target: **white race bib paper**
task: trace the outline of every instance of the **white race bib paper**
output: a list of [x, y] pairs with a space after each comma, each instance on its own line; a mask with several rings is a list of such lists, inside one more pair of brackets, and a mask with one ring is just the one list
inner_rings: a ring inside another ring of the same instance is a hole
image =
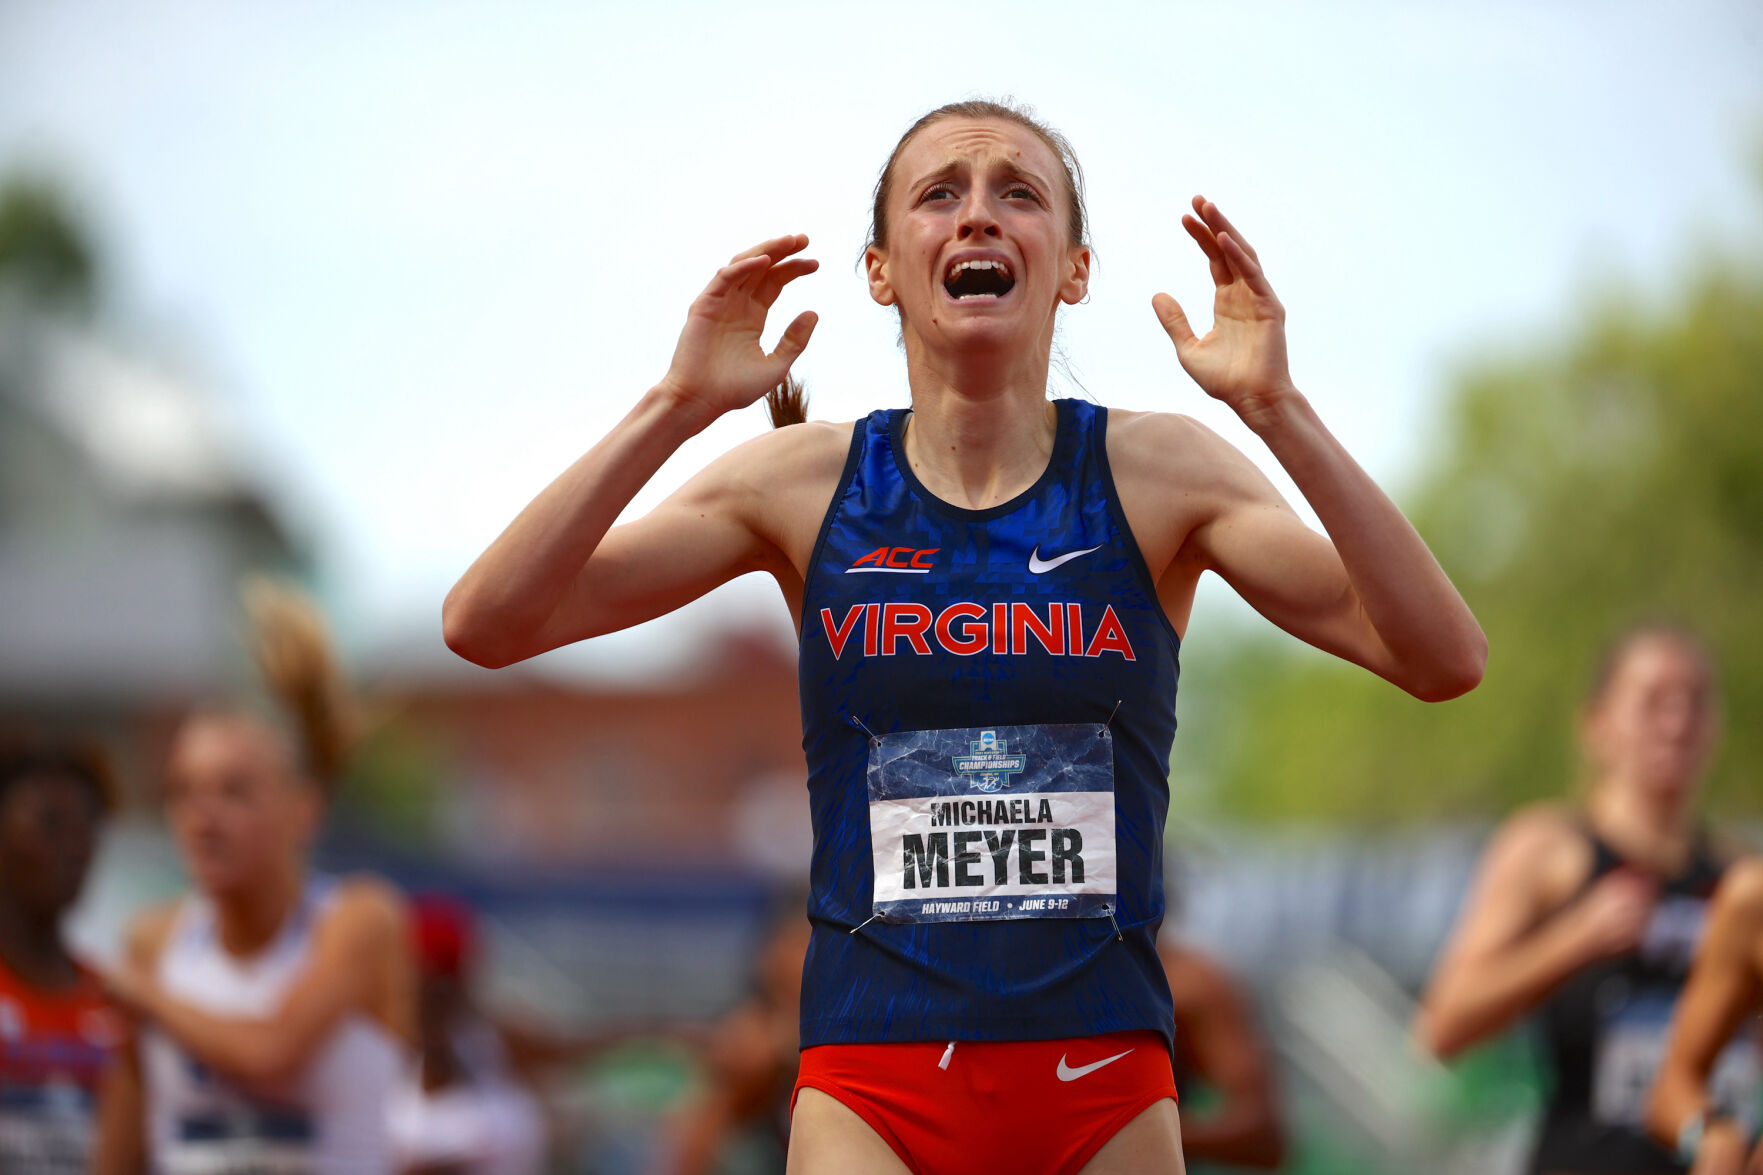
[[1104, 917], [1113, 913], [1116, 894], [1115, 819], [1112, 736], [1105, 725], [1073, 724], [899, 732], [870, 741], [868, 784], [874, 871], [873, 916], [887, 922], [907, 922]]

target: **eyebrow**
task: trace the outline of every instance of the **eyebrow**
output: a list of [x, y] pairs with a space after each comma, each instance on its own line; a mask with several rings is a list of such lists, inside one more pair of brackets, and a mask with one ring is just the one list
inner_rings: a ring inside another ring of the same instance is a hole
[[[967, 163], [966, 159], [952, 159], [936, 169], [915, 180], [912, 185], [912, 189], [919, 189], [929, 184], [948, 179], [965, 168]], [[1004, 159], [999, 166], [1012, 177], [1029, 181], [1044, 190], [1051, 190], [1049, 182], [1036, 173], [1009, 159]]]

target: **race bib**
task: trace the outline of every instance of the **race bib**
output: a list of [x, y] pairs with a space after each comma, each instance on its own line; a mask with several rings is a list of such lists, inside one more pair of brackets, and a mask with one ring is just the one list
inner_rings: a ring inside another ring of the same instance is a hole
[[871, 740], [868, 764], [869, 809], [875, 883], [872, 915], [888, 923], [1102, 917], [1113, 914], [1116, 895], [1115, 814], [1112, 735], [1103, 724], [1072, 724], [900, 732]]
[[178, 1136], [159, 1165], [166, 1175], [315, 1175], [314, 1146], [315, 1134], [309, 1114], [296, 1110], [241, 1109], [190, 1116], [179, 1122]]
[[91, 1145], [90, 1124], [41, 1119], [0, 1110], [0, 1171], [10, 1175], [83, 1175], [89, 1168]]
[[33, 1087], [0, 1085], [0, 1172], [4, 1175], [82, 1175], [89, 1169], [94, 1111], [90, 1096], [72, 1084], [51, 1084]]
[[[1592, 1105], [1593, 1117], [1604, 1123], [1642, 1128], [1645, 1106], [1664, 1055], [1673, 1005], [1672, 995], [1651, 992], [1626, 1001], [1603, 1018], [1595, 1066]], [[1750, 1020], [1720, 1054], [1710, 1075], [1709, 1090], [1713, 1103], [1733, 1113], [1751, 1131], [1758, 1125], [1758, 1093], [1763, 1086], [1763, 1060], [1756, 1043], [1757, 1022]]]

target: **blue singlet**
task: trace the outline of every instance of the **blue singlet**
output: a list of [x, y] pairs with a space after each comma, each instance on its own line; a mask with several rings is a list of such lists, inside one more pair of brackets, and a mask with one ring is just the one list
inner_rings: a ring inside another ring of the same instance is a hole
[[846, 465], [821, 530], [804, 587], [799, 678], [815, 839], [809, 912], [813, 930], [803, 985], [800, 1044], [1065, 1038], [1144, 1028], [1172, 1037], [1172, 1004], [1155, 944], [1163, 912], [1162, 851], [1180, 648], [1121, 510], [1105, 452], [1106, 409], [1061, 399], [1051, 461], [1033, 487], [985, 511], [956, 508], [926, 492], [902, 456], [907, 410], [879, 410], [856, 424]]

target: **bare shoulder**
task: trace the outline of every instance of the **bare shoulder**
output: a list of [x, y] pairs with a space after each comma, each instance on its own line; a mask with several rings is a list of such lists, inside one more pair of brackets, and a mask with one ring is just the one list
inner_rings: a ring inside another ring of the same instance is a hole
[[1196, 419], [1172, 412], [1110, 411], [1107, 439], [1107, 452], [1113, 479], [1126, 519], [1153, 574], [1161, 582], [1166, 571], [1178, 568], [1189, 584], [1204, 567], [1179, 558], [1191, 535], [1235, 510], [1250, 508], [1289, 510], [1271, 482], [1245, 454]]
[[148, 968], [155, 965], [174, 928], [181, 903], [174, 901], [151, 906], [137, 913], [128, 924], [124, 937], [124, 954], [130, 965], [141, 968]]
[[1727, 869], [1720, 882], [1717, 899], [1718, 907], [1729, 916], [1754, 921], [1763, 919], [1763, 857], [1750, 856], [1737, 861]]
[[809, 421], [770, 431], [743, 443], [720, 458], [682, 491], [682, 506], [704, 513], [718, 511], [739, 519], [754, 534], [779, 551], [798, 574], [806, 563], [821, 521], [846, 464], [855, 424]]
[[740, 444], [706, 468], [719, 481], [760, 488], [772, 492], [791, 486], [835, 481], [841, 473], [849, 450], [854, 423], [809, 421], [769, 431]]
[[1196, 419], [1177, 413], [1110, 409], [1107, 436], [1108, 458], [1117, 479], [1153, 480], [1164, 490], [1175, 488], [1186, 490], [1223, 489], [1266, 482], [1256, 467], [1240, 450]]
[[324, 921], [338, 933], [346, 934], [352, 938], [371, 938], [386, 935], [400, 936], [393, 940], [401, 944], [409, 916], [407, 901], [402, 893], [389, 883], [371, 874], [350, 875], [338, 883], [331, 907]]
[[1544, 802], [1526, 806], [1513, 813], [1495, 831], [1484, 856], [1485, 868], [1499, 880], [1520, 884], [1550, 905], [1566, 900], [1591, 871], [1592, 849], [1574, 809], [1562, 802]]

